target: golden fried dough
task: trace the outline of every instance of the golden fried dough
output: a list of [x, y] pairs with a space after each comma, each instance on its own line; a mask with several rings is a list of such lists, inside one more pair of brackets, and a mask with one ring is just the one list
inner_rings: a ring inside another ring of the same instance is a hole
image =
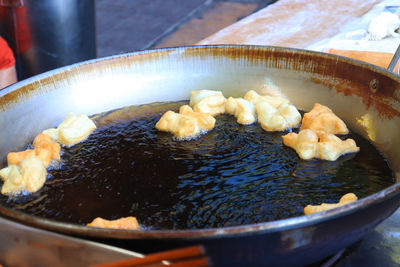
[[8, 153], [7, 157], [7, 161], [8, 165], [19, 165], [22, 161], [31, 156], [36, 155], [35, 150], [30, 149], [26, 149], [28, 150], [17, 152], [12, 152]]
[[36, 155], [42, 160], [44, 167], [48, 167], [53, 160], [59, 160], [60, 158], [60, 154], [61, 146], [57, 143], [49, 136], [43, 133], [40, 133], [34, 140], [33, 144]]
[[213, 129], [216, 121], [214, 117], [206, 113], [196, 112], [194, 112], [192, 108], [187, 105], [185, 105], [180, 107], [179, 113], [183, 115], [187, 115], [195, 118], [201, 131], [207, 131]]
[[349, 138], [344, 141], [332, 134], [325, 134], [320, 135], [320, 140], [317, 147], [318, 153], [318, 158], [325, 160], [334, 161], [342, 155], [344, 154], [358, 152], [360, 149], [356, 144], [354, 140]]
[[59, 143], [64, 145], [71, 146], [80, 142], [87, 138], [94, 129], [96, 129], [96, 126], [93, 121], [83, 114], [79, 115], [75, 115], [74, 113], [70, 113], [64, 121], [55, 129], [54, 128], [43, 131], [43, 133], [48, 135]]
[[301, 116], [297, 109], [292, 105], [284, 103], [281, 104], [276, 108], [271, 105], [266, 101], [260, 101], [256, 103], [256, 109], [258, 116], [258, 120], [262, 127], [266, 131], [281, 131], [298, 126], [301, 120]]
[[37, 156], [33, 155], [24, 160], [18, 165], [10, 165], [7, 167], [0, 170], [0, 176], [4, 182], [1, 191], [2, 194], [9, 195], [14, 195], [22, 192], [23, 189], [29, 192], [34, 192], [38, 190], [42, 187], [46, 180], [47, 172], [41, 160]]
[[296, 151], [300, 158], [307, 160], [317, 157], [317, 149], [318, 137], [314, 131], [308, 129], [300, 131], [298, 134], [292, 132], [282, 137], [283, 143], [287, 146], [291, 147]]
[[306, 215], [315, 213], [331, 209], [350, 203], [358, 200], [357, 196], [355, 194], [351, 193], [348, 193], [341, 197], [341, 198], [339, 202], [334, 204], [330, 204], [322, 203], [321, 205], [311, 206], [313, 205], [308, 205], [304, 208], [304, 212]]
[[223, 95], [221, 91], [205, 90], [195, 90], [191, 92], [190, 101], [190, 105], [195, 112], [206, 113], [210, 114], [213, 116], [220, 114], [225, 113], [225, 105], [226, 99]]
[[237, 122], [240, 124], [244, 124], [245, 125], [254, 123], [256, 120], [256, 112], [255, 105], [249, 101], [242, 98], [237, 98], [229, 97], [226, 102], [225, 108], [227, 113], [233, 115], [237, 118]]
[[113, 220], [107, 220], [100, 217], [95, 218], [92, 222], [87, 224], [87, 226], [94, 227], [107, 228], [118, 229], [133, 230], [137, 230], [139, 229], [139, 225], [137, 220], [136, 217], [130, 217], [124, 217], [119, 219]]
[[336, 134], [348, 134], [349, 130], [343, 121], [332, 112], [332, 110], [325, 106], [315, 103], [313, 109], [309, 112], [304, 114], [301, 127], [300, 128], [301, 130], [306, 129], [310, 129], [314, 131], [319, 135], [323, 133]]
[[335, 135], [323, 133], [318, 139], [318, 135], [313, 131], [309, 129], [300, 130], [299, 134], [294, 133], [290, 133], [282, 137], [283, 143], [291, 148], [295, 149], [300, 158], [307, 160], [313, 158], [317, 158], [325, 160], [334, 161], [342, 155], [349, 153], [359, 152], [359, 147], [357, 147], [353, 139], [347, 139], [343, 141]]
[[3, 185], [1, 191], [2, 195], [3, 194], [9, 195], [16, 194], [22, 191], [23, 187], [23, 179], [21, 174], [17, 165], [9, 165], [9, 166], [0, 170], [0, 177], [1, 177], [3, 181]]
[[50, 144], [54, 144], [55, 142], [55, 140], [50, 136], [46, 134], [42, 133], [39, 133], [35, 138], [33, 142], [33, 147], [36, 148], [45, 147]]
[[259, 102], [266, 102], [272, 106], [272, 107], [277, 108], [283, 103], [287, 104], [291, 103], [287, 99], [279, 96], [265, 95], [260, 95], [256, 92], [254, 90], [250, 90], [245, 94], [244, 99], [249, 101], [253, 103], [255, 105]]
[[13, 194], [17, 194], [25, 190], [29, 192], [34, 192], [40, 189], [45, 182], [47, 174], [46, 168], [50, 165], [53, 160], [60, 159], [60, 153], [61, 147], [57, 142], [66, 145], [73, 145], [85, 139], [96, 127], [94, 123], [85, 115], [76, 116], [72, 113], [55, 129], [48, 129], [38, 135], [34, 140], [33, 144], [34, 150], [30, 149], [19, 152], [10, 152], [7, 156], [8, 167], [4, 168], [0, 170], [0, 176], [4, 182], [0, 193], [9, 195]]
[[41, 132], [35, 139], [33, 143], [34, 150], [29, 149], [24, 151], [18, 152], [11, 152], [7, 155], [7, 159], [8, 165], [19, 165], [22, 161], [31, 156], [35, 155], [40, 158], [44, 166], [44, 167], [48, 167], [53, 160], [60, 160], [60, 150], [61, 148], [59, 144], [54, 141], [51, 137]]
[[172, 133], [176, 137], [180, 139], [184, 139], [196, 136], [200, 134], [200, 131], [198, 127], [197, 122], [194, 118], [189, 116], [176, 113], [172, 111], [167, 111], [160, 119], [155, 126], [158, 130]]
[[194, 112], [189, 106], [185, 105], [180, 108], [180, 113], [176, 113], [172, 111], [167, 111], [160, 119], [155, 125], [156, 129], [162, 131], [171, 132], [176, 137], [180, 139], [188, 139], [196, 137], [201, 134], [201, 132], [210, 130], [214, 128], [215, 123], [215, 119], [209, 114], [197, 112]]

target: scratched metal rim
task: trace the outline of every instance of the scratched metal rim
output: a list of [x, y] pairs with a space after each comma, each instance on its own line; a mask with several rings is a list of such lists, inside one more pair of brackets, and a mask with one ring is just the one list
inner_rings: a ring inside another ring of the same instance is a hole
[[[330, 210], [314, 214], [255, 224], [219, 228], [215, 228], [188, 230], [151, 230], [141, 231], [104, 229], [88, 227], [76, 224], [64, 223], [29, 215], [0, 206], [0, 215], [33, 226], [45, 229], [75, 235], [102, 238], [129, 239], [157, 239], [161, 238], [172, 239], [211, 238], [215, 237], [245, 235], [257, 234], [271, 232], [277, 232], [290, 229], [299, 228], [310, 225], [314, 225], [322, 222], [345, 216], [370, 207], [378, 203], [390, 200], [400, 194], [400, 182], [397, 183], [381, 191], [352, 203]], [[245, 52], [250, 53], [254, 52], [264, 54], [279, 53], [289, 55], [304, 55], [312, 57], [318, 57], [328, 61], [332, 61], [337, 63], [345, 63], [363, 70], [367, 70], [385, 77], [398, 84], [400, 83], [400, 77], [397, 75], [382, 68], [356, 60], [334, 55], [317, 52], [298, 49], [266, 46], [236, 45], [213, 45], [209, 46], [191, 46], [171, 48], [164, 48], [130, 53], [86, 61], [47, 72], [17, 83], [0, 91], [0, 98], [22, 87], [35, 81], [50, 77], [59, 73], [68, 73], [72, 69], [87, 65], [95, 65], [100, 62], [111, 62], [123, 58], [129, 58], [148, 54], [153, 55], [168, 53], [175, 51], [192, 51], [194, 54], [197, 51], [204, 53], [215, 51]]]

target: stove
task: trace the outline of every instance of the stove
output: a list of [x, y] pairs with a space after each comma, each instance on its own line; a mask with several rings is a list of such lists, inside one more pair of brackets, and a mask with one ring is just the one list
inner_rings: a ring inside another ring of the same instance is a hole
[[400, 266], [400, 208], [394, 214], [379, 225], [371, 232], [367, 234], [364, 238], [351, 246], [340, 251], [336, 254], [320, 262], [306, 266], [309, 267], [367, 267], [385, 266], [383, 267]]

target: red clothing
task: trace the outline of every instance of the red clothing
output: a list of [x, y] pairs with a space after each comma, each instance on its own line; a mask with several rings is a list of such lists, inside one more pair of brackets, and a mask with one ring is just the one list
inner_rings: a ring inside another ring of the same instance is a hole
[[17, 8], [13, 7], [6, 7], [0, 6], [0, 19], [2, 20], [2, 24], [6, 25], [6, 27], [11, 27], [13, 28], [11, 36], [12, 36], [12, 40], [9, 40], [10, 47], [14, 50], [17, 55], [23, 53], [32, 47], [32, 40], [30, 31], [28, 23], [28, 19], [26, 6]]
[[12, 51], [5, 40], [1, 37], [0, 38], [0, 70], [4, 69], [9, 68], [15, 65], [15, 59], [14, 55]]

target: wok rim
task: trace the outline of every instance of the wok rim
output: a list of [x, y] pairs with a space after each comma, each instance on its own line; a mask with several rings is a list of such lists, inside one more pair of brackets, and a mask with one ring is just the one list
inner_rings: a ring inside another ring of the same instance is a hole
[[[257, 234], [269, 232], [275, 232], [292, 229], [310, 226], [354, 213], [362, 209], [366, 209], [371, 206], [390, 199], [400, 194], [400, 182], [395, 182], [394, 184], [380, 191], [352, 203], [329, 210], [309, 215], [305, 215], [272, 221], [252, 224], [214, 228], [171, 230], [132, 230], [110, 229], [92, 227], [71, 223], [61, 222], [51, 219], [43, 218], [0, 206], [0, 216], [31, 226], [56, 232], [81, 236], [101, 238], [126, 239], [156, 239], [160, 238], [175, 239], [185, 238], [190, 239], [199, 239], [216, 237]], [[113, 60], [124, 57], [133, 57], [140, 54], [166, 52], [191, 49], [206, 49], [210, 48], [221, 49], [236, 49], [263, 50], [272, 52], [277, 51], [285, 53], [300, 53], [319, 56], [350, 64], [382, 74], [400, 83], [400, 76], [384, 68], [358, 60], [322, 52], [303, 49], [272, 46], [250, 45], [196, 45], [192, 46], [184, 46], [161, 48], [138, 51], [84, 61], [45, 72], [21, 81], [7, 87], [0, 91], [0, 97], [5, 95], [26, 85], [36, 81], [83, 65], [94, 64], [101, 61]]]

